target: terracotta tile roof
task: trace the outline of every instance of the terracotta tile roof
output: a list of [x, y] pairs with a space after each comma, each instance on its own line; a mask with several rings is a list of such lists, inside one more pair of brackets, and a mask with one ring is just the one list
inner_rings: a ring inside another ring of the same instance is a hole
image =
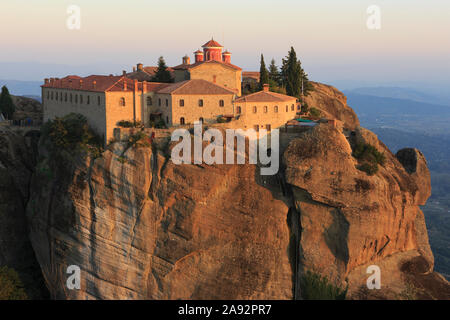
[[286, 95], [268, 91], [267, 92], [263, 91], [260, 91], [249, 95], [243, 96], [235, 100], [236, 103], [251, 102], [282, 102], [296, 100], [296, 98], [291, 96]]
[[[173, 85], [173, 83], [166, 83], [150, 82], [146, 82], [146, 91], [149, 92], [157, 92], [157, 91], [167, 87]], [[142, 85], [141, 83], [140, 85]]]
[[[148, 66], [143, 68], [143, 70], [139, 70], [132, 72], [126, 74], [126, 76], [132, 79], [136, 79], [139, 81], [151, 81], [152, 77], [156, 74], [158, 67], [156, 66]], [[167, 69], [171, 74], [173, 78], [174, 76], [174, 72], [173, 68], [169, 67]]]
[[242, 77], [245, 78], [252, 78], [257, 80], [258, 82], [260, 78], [260, 72], [252, 71], [243, 71], [242, 73]]
[[214, 60], [208, 60], [206, 61], [202, 61], [187, 65], [182, 64], [174, 67], [171, 69], [178, 70], [187, 70], [192, 69], [200, 65], [207, 63], [216, 63], [221, 64], [230, 68], [237, 70], [242, 70], [241, 68], [237, 66], [230, 63], [223, 62]]
[[127, 85], [126, 91], [130, 91], [134, 90], [134, 80], [127, 78], [123, 76], [114, 76], [92, 75], [87, 77], [72, 76], [68, 76], [64, 78], [60, 79], [55, 78], [50, 80], [49, 82], [41, 86], [45, 88], [55, 88], [76, 90], [85, 91], [101, 92], [112, 91], [124, 91], [124, 81]]
[[201, 47], [205, 48], [218, 47], [223, 47], [223, 46], [219, 44], [219, 43], [212, 39], [206, 43]]
[[157, 93], [175, 94], [198, 95], [226, 95], [228, 94], [233, 95], [236, 93], [232, 90], [205, 80], [199, 79], [193, 79], [175, 83], [162, 89], [157, 91]]

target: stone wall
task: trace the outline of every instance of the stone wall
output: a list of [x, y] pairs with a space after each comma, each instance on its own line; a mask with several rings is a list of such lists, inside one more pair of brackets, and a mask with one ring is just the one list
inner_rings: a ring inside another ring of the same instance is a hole
[[215, 76], [215, 83], [222, 86], [226, 87], [232, 90], [236, 90], [238, 96], [242, 95], [241, 94], [241, 71], [226, 66], [218, 63], [206, 63], [194, 68], [190, 70], [190, 79], [201, 79], [213, 82]]

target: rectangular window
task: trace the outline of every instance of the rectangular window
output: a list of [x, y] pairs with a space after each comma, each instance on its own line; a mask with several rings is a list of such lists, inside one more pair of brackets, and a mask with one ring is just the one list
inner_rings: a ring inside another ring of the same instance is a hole
[[200, 107], [203, 107], [203, 99], [200, 99], [198, 103], [199, 108]]
[[158, 102], [158, 106], [161, 106], [161, 99], [159, 97]]
[[180, 107], [184, 107], [184, 99], [180, 99], [179, 104]]
[[253, 113], [257, 113], [257, 108], [255, 105], [253, 108]]
[[165, 101], [165, 105], [168, 106], [169, 104], [169, 102], [167, 98]]
[[224, 107], [224, 100], [219, 100], [219, 105], [220, 107]]

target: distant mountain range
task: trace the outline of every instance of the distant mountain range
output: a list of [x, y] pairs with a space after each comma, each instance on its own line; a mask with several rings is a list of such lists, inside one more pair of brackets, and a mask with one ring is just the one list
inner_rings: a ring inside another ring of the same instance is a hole
[[34, 81], [8, 80], [0, 79], [0, 87], [6, 85], [11, 94], [18, 96], [28, 96], [32, 98], [37, 96], [41, 97], [41, 89], [40, 87], [44, 82]]

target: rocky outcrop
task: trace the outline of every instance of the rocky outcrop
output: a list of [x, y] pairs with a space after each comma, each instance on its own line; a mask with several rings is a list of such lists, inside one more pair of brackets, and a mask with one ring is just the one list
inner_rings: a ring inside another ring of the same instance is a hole
[[313, 89], [308, 96], [305, 97], [305, 101], [311, 109], [313, 107], [318, 109], [322, 112], [322, 116], [328, 118], [337, 119], [343, 122], [345, 128], [353, 130], [359, 126], [359, 121], [354, 111], [347, 104], [347, 99], [343, 93], [331, 86], [315, 82], [311, 82]]
[[[401, 150], [398, 154], [400, 161], [368, 130], [358, 127], [353, 136], [346, 138], [340, 129], [331, 126], [321, 125], [294, 140], [285, 152], [286, 180], [292, 187], [297, 209], [300, 213], [301, 235], [300, 247], [301, 253], [301, 268], [315, 271], [324, 275], [343, 286], [349, 285], [349, 295], [360, 299], [361, 290], [366, 288], [367, 275], [364, 268], [372, 264], [382, 266], [383, 289], [375, 293], [380, 297], [391, 298], [401, 297], [401, 293], [410, 281], [411, 274], [402, 275], [402, 266], [419, 257], [422, 262], [422, 272], [430, 274], [433, 268], [433, 257], [428, 241], [424, 218], [419, 206], [424, 204], [430, 195], [430, 177], [424, 157], [419, 151], [412, 149]], [[358, 143], [369, 143], [385, 154], [386, 161], [372, 177], [357, 169], [357, 161], [352, 155], [352, 145]], [[445, 280], [435, 278], [434, 286], [445, 286], [447, 290], [441, 291], [440, 297], [450, 298], [449, 287]]]
[[[300, 299], [299, 279], [307, 269], [320, 273], [338, 285], [348, 288], [348, 298], [360, 299], [450, 298], [448, 282], [433, 271], [433, 256], [429, 246], [424, 217], [418, 206], [425, 203], [430, 194], [430, 179], [425, 159], [419, 151], [407, 148], [394, 156], [373, 133], [360, 127], [356, 115], [346, 104], [346, 98], [334, 88], [314, 83], [315, 89], [307, 99], [308, 104], [339, 120], [337, 126], [321, 124], [291, 140], [281, 158], [283, 167], [276, 176], [260, 176], [258, 165], [175, 165], [170, 159], [170, 145], [158, 140], [151, 148], [144, 145], [131, 146], [125, 142], [115, 142], [97, 159], [60, 150], [51, 154], [51, 145], [45, 137], [41, 139], [38, 162], [32, 179], [27, 209], [31, 241], [52, 297], [58, 299]], [[385, 155], [385, 162], [373, 176], [357, 169], [358, 161], [351, 155], [357, 144], [369, 144]], [[374, 264], [381, 268], [382, 290], [366, 289], [367, 267]], [[81, 268], [81, 290], [72, 290], [67, 287], [67, 268], [73, 264]]]
[[42, 104], [38, 101], [34, 99], [26, 97], [20, 96], [12, 96], [16, 109], [12, 119], [17, 120], [31, 119], [34, 121], [43, 121], [43, 109]]
[[29, 186], [32, 173], [34, 169], [35, 159], [33, 154], [25, 142], [25, 138], [9, 130], [5, 127], [0, 127], [0, 266], [7, 266], [16, 270], [19, 274], [21, 280], [25, 285], [27, 293], [30, 298], [42, 298], [46, 297], [46, 292], [39, 266], [37, 262], [28, 237], [27, 223], [26, 219], [25, 210], [29, 196]]

